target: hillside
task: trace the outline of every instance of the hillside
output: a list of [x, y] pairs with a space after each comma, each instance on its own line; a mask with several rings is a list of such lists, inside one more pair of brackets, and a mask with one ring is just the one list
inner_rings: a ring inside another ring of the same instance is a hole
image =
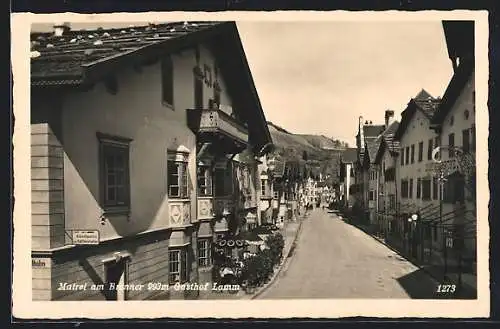
[[269, 129], [274, 143], [276, 147], [276, 152], [288, 161], [297, 162], [307, 167], [307, 171], [313, 176], [317, 176], [321, 173], [323, 177], [330, 176], [329, 182], [334, 184], [337, 180], [338, 166], [338, 157], [345, 148], [347, 144], [341, 141], [332, 139], [322, 135], [302, 134], [294, 134], [279, 126], [271, 122], [268, 122]]

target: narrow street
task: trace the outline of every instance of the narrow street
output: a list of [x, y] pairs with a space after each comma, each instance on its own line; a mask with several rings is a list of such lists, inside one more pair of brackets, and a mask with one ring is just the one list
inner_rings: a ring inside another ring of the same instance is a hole
[[316, 209], [305, 220], [296, 247], [293, 251], [293, 255], [272, 286], [259, 296], [259, 299], [304, 298], [436, 298], [435, 294], [437, 283], [424, 272], [388, 248], [357, 228], [345, 222], [335, 214], [326, 210]]

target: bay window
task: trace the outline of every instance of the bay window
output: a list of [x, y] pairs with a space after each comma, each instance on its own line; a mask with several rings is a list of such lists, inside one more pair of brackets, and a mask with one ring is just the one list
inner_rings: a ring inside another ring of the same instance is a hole
[[188, 198], [188, 185], [187, 166], [187, 162], [181, 161], [172, 160], [168, 159], [168, 176], [167, 180], [168, 184], [168, 193], [169, 197], [178, 198]]
[[197, 178], [198, 192], [198, 196], [211, 196], [212, 194], [212, 174], [209, 166], [201, 165], [197, 167]]

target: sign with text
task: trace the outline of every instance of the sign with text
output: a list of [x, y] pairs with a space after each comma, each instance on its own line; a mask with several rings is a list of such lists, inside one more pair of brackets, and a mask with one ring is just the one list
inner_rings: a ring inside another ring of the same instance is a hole
[[78, 245], [94, 245], [99, 244], [99, 231], [97, 230], [73, 230], [72, 233], [72, 240], [73, 244]]

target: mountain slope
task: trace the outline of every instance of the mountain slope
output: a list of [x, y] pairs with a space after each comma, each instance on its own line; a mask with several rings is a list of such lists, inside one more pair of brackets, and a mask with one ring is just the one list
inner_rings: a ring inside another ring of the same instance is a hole
[[307, 171], [313, 176], [317, 177], [321, 173], [323, 177], [329, 176], [330, 183], [335, 183], [337, 179], [338, 167], [338, 158], [340, 154], [345, 148], [346, 143], [326, 137], [322, 135], [302, 134], [294, 134], [279, 126], [271, 122], [268, 122], [269, 129], [275, 146], [276, 146], [276, 152], [287, 161], [296, 162], [307, 167]]

